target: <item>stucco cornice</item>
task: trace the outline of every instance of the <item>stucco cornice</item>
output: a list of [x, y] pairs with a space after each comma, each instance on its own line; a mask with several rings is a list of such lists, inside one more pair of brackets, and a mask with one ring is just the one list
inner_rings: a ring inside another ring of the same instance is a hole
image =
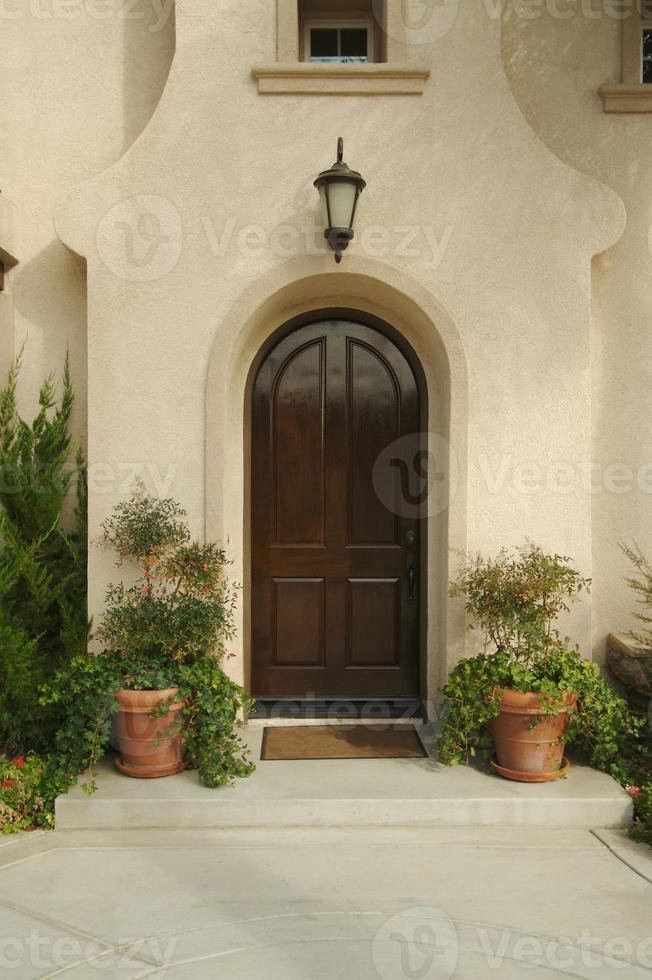
[[427, 68], [385, 63], [353, 65], [310, 63], [274, 63], [266, 65], [255, 65], [251, 73], [258, 83], [258, 90], [260, 94], [361, 95], [422, 95], [431, 71]]
[[652, 85], [640, 83], [641, 84], [605, 84], [599, 89], [599, 93], [602, 98], [604, 113], [635, 114], [652, 113]]

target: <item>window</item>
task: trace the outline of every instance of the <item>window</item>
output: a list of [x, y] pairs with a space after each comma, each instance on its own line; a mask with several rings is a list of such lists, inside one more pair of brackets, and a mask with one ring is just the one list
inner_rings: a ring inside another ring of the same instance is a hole
[[652, 25], [644, 27], [642, 38], [642, 82], [648, 84], [652, 84]]
[[331, 21], [306, 21], [305, 30], [305, 45], [306, 61], [325, 63], [365, 63], [373, 61], [373, 36], [371, 23], [363, 21], [350, 21], [337, 24]]
[[627, 12], [621, 20], [622, 42], [620, 79], [603, 85], [600, 90], [604, 105], [604, 111], [611, 113], [652, 113], [652, 0], [635, 0], [627, 6]]
[[642, 29], [640, 54], [641, 64], [639, 81], [646, 84], [652, 84], [652, 3], [647, 0], [641, 0], [640, 7], [640, 14]]
[[256, 80], [259, 93], [265, 95], [420, 95], [424, 92], [431, 69], [425, 64], [408, 63], [403, 19], [400, 0], [309, 0], [276, 0], [277, 18], [277, 40], [276, 63], [252, 65], [252, 76]]

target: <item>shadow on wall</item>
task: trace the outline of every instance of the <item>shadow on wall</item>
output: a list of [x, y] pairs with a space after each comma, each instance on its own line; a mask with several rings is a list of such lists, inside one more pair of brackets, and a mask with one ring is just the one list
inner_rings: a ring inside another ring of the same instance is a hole
[[175, 8], [174, 0], [137, 0], [136, 3], [125, 5], [123, 15], [123, 122], [124, 128], [122, 153], [124, 154], [145, 128], [155, 111], [166, 84], [173, 59], [176, 45]]
[[19, 409], [31, 415], [37, 407], [38, 390], [45, 376], [51, 371], [59, 379], [63, 366], [67, 349], [69, 353], [71, 376], [76, 394], [71, 426], [74, 435], [85, 439], [87, 426], [87, 327], [86, 304], [86, 261], [67, 249], [59, 240], [53, 240], [45, 248], [16, 268], [12, 284], [13, 298], [17, 321], [20, 325], [16, 339], [16, 349], [26, 342], [26, 354], [23, 365], [19, 397]]

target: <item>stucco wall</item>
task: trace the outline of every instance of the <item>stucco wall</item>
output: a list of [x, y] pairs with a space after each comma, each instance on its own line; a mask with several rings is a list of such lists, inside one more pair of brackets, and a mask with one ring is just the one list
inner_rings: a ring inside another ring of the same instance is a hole
[[650, 153], [652, 117], [645, 115], [611, 115], [603, 113], [598, 91], [601, 84], [619, 80], [621, 24], [608, 4], [595, 3], [590, 17], [580, 4], [567, 5], [574, 15], [560, 19], [551, 6], [542, 5], [539, 15], [531, 19], [518, 15], [518, 5], [510, 5], [505, 18], [503, 39], [506, 68], [516, 98], [529, 123], [560, 159], [614, 188], [625, 204], [628, 222], [622, 239], [594, 263], [591, 350], [593, 493], [591, 497], [592, 516], [593, 636], [594, 656], [603, 660], [606, 633], [632, 627], [632, 598], [622, 579], [629, 568], [617, 542], [637, 540], [646, 552], [652, 555], [652, 237], [652, 157]]
[[[461, 5], [444, 31], [413, 34], [408, 61], [431, 66], [432, 74], [423, 97], [261, 97], [250, 74], [253, 63], [275, 60], [275, 6], [270, 0], [234, 5], [182, 0], [177, 4], [177, 51], [169, 80], [153, 118], [138, 141], [110, 169], [76, 188], [57, 209], [57, 230], [65, 242], [88, 261], [88, 404], [91, 536], [143, 464], [149, 485], [177, 496], [188, 510], [195, 532], [221, 536], [234, 556], [234, 576], [246, 582], [244, 361], [237, 362], [237, 384], [222, 380], [207, 391], [208, 362], [230, 363], [247, 318], [266, 310], [280, 286], [289, 288], [286, 318], [293, 316], [292, 283], [312, 280], [316, 301], [339, 292], [331, 277], [347, 272], [346, 305], [364, 304], [417, 335], [402, 298], [415, 302], [437, 336], [431, 347], [463, 361], [465, 404], [456, 430], [434, 433], [451, 439], [451, 455], [464, 484], [455, 488], [455, 543], [490, 550], [530, 538], [573, 555], [585, 574], [591, 574], [591, 496], [581, 481], [567, 479], [567, 462], [590, 456], [592, 439], [591, 260], [620, 236], [624, 219], [618, 195], [568, 166], [535, 135], [514, 98], [503, 69], [500, 18], [487, 16], [484, 5]], [[314, 174], [332, 161], [338, 135], [345, 138], [346, 157], [369, 181], [359, 211], [356, 240], [338, 270], [322, 243]], [[440, 537], [429, 543], [432, 607], [430, 693], [433, 698], [442, 669], [462, 653], [460, 611], [446, 599], [446, 583], [455, 560]], [[108, 554], [91, 550], [91, 609], [100, 610], [106, 582], [115, 574]], [[439, 360], [422, 344], [424, 368], [432, 378], [434, 400], [451, 401]], [[590, 608], [582, 605], [569, 627], [588, 654], [590, 646]], [[247, 669], [244, 603], [232, 671], [241, 678]], [[206, 404], [229, 438], [206, 443]], [[276, 310], [256, 336], [273, 330], [284, 311]], [[379, 284], [375, 300], [368, 294], [369, 279]], [[392, 283], [392, 299], [383, 292], [382, 283]]]
[[100, 171], [118, 159], [144, 127], [157, 102], [166, 79], [174, 48], [174, 13], [172, 3], [77, 0], [16, 1], [3, 4], [0, 47], [0, 187], [16, 204], [21, 220], [21, 263], [7, 276], [6, 289], [14, 295], [14, 330], [9, 319], [3, 317], [0, 368], [3, 374], [14, 351], [28, 338], [21, 390], [24, 410], [32, 411], [38, 386], [47, 372], [60, 369], [69, 348], [76, 395], [75, 430], [85, 430], [86, 400], [86, 287], [84, 262], [63, 246], [53, 229], [54, 204], [66, 190]]
[[[630, 624], [618, 540], [635, 538], [652, 554], [650, 449], [652, 445], [650, 307], [652, 170], [649, 116], [605, 116], [596, 90], [619, 75], [620, 26], [607, 3], [504, 3], [448, 1], [409, 25], [405, 63], [432, 69], [423, 97], [260, 96], [251, 67], [277, 57], [275, 0], [238, 3], [177, 0], [177, 54], [173, 10], [164, 2], [40, 4], [16, 0], [0, 37], [0, 187], [18, 206], [22, 220], [22, 262], [9, 273], [1, 314], [0, 368], [27, 334], [23, 392], [28, 409], [43, 374], [59, 367], [69, 346], [78, 401], [76, 427], [84, 429], [88, 386], [91, 535], [140, 471], [154, 489], [175, 494], [187, 508], [195, 532], [223, 538], [234, 558], [235, 577], [247, 583], [245, 392], [248, 369], [260, 344], [283, 320], [312, 305], [356, 305], [393, 322], [420, 352], [431, 386], [433, 436], [449, 440], [454, 482], [450, 521], [437, 514], [430, 531], [430, 694], [464, 648], [461, 615], [444, 594], [453, 563], [447, 545], [491, 550], [529, 538], [570, 554], [594, 581], [593, 602], [578, 609], [568, 627], [586, 652], [602, 658], [606, 632]], [[324, 248], [313, 176], [332, 161], [338, 135], [345, 138], [345, 157], [369, 181], [360, 206], [355, 241], [338, 269]], [[91, 550], [91, 611], [100, 611], [106, 582], [115, 574], [109, 555]], [[232, 672], [246, 676], [246, 590]]]

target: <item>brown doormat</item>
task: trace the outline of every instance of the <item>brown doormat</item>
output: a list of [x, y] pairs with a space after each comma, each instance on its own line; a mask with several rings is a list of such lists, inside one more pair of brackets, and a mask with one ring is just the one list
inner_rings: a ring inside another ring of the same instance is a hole
[[347, 725], [335, 725], [272, 727], [265, 727], [260, 758], [267, 761], [313, 759], [369, 759], [392, 758], [422, 758], [428, 756], [413, 725]]

